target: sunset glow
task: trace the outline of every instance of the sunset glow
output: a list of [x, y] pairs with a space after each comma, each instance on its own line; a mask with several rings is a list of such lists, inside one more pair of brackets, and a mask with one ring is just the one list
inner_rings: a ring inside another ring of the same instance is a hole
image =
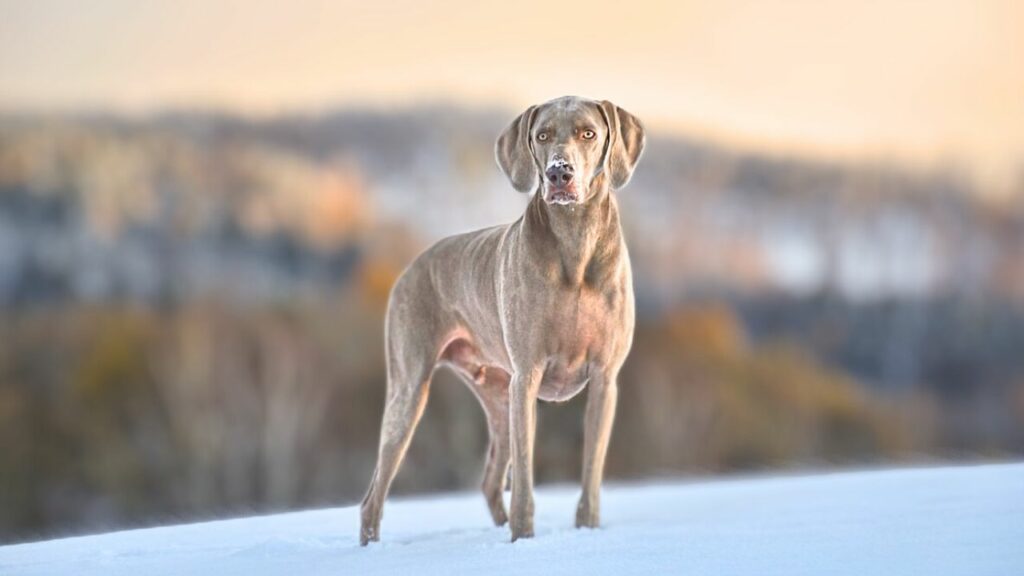
[[207, 107], [254, 114], [318, 110], [346, 104], [395, 105], [434, 99], [514, 108], [569, 92], [612, 99], [635, 111], [654, 126], [775, 150], [962, 166], [994, 183], [1019, 180], [1024, 150], [1024, 4], [1013, 2], [856, 2], [816, 1], [663, 3], [644, 0], [623, 5], [563, 0], [554, 14], [548, 2], [519, 3], [514, 11], [490, 3], [352, 2], [303, 1], [271, 6], [248, 2], [138, 2], [103, 0], [84, 10], [73, 4], [50, 1], [28, 3], [0, 2], [0, 110], [85, 110], [147, 112], [172, 107]]

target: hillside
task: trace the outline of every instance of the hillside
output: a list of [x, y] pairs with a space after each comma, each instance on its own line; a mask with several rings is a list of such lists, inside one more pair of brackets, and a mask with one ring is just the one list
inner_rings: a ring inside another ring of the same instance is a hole
[[[529, 197], [513, 192], [493, 160], [494, 139], [515, 111], [422, 103], [404, 108], [347, 108], [317, 113], [259, 117], [184, 112], [143, 116], [0, 113], [0, 544], [150, 524], [311, 508], [359, 499], [374, 465], [386, 381], [382, 330], [388, 292], [399, 273], [428, 243], [446, 235], [516, 219]], [[945, 462], [983, 454], [1024, 459], [1024, 202], [992, 203], [987, 192], [949, 167], [924, 168], [768, 154], [662, 131], [653, 121], [644, 160], [628, 188], [617, 194], [633, 268], [638, 318], [632, 351], [621, 375], [621, 398], [607, 467], [612, 478], [793, 468], [820, 461], [844, 466], [913, 461], [919, 454]], [[398, 490], [409, 494], [453, 491], [475, 486], [488, 436], [474, 395], [442, 370]], [[583, 398], [539, 415], [550, 441], [537, 446], [537, 476], [541, 483], [565, 482], [578, 475]]]
[[804, 476], [611, 486], [604, 492], [604, 529], [580, 532], [571, 527], [576, 495], [575, 487], [543, 488], [537, 496], [537, 538], [510, 545], [507, 530], [491, 527], [481, 498], [475, 493], [391, 501], [384, 518], [382, 543], [363, 549], [357, 543], [358, 507], [349, 507], [140, 530], [0, 547], [0, 573], [7, 575], [62, 574], [249, 574], [591, 574], [859, 574], [1000, 575], [1020, 573], [1024, 562], [1024, 464], [838, 473]]

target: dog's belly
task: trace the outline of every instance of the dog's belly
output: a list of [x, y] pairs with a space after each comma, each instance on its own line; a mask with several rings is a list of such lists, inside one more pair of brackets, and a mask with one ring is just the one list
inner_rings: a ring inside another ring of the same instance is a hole
[[585, 369], [570, 371], [566, 370], [564, 365], [556, 364], [545, 372], [539, 388], [538, 397], [542, 400], [550, 402], [562, 402], [567, 401], [579, 394], [587, 384], [589, 380]]

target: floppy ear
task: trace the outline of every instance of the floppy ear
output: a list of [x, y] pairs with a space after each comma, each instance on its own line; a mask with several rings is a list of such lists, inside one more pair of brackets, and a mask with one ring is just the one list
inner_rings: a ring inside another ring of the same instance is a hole
[[516, 190], [520, 192], [533, 192], [539, 184], [539, 169], [533, 155], [530, 132], [537, 106], [531, 106], [514, 120], [503, 132], [499, 137], [495, 146], [495, 155], [498, 165], [509, 179]]
[[608, 177], [612, 188], [616, 190], [626, 185], [631, 177], [645, 145], [645, 132], [643, 126], [635, 116], [608, 101], [601, 101], [600, 107], [608, 127], [608, 139], [606, 143], [605, 154], [603, 166]]

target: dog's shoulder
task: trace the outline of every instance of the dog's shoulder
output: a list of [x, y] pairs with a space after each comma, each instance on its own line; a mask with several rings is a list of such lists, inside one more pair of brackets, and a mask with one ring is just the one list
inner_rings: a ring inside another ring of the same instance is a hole
[[473, 260], [487, 256], [498, 249], [502, 239], [509, 229], [509, 225], [505, 224], [466, 232], [446, 237], [438, 241], [423, 254], [428, 258], [449, 258], [460, 259], [467, 258]]

